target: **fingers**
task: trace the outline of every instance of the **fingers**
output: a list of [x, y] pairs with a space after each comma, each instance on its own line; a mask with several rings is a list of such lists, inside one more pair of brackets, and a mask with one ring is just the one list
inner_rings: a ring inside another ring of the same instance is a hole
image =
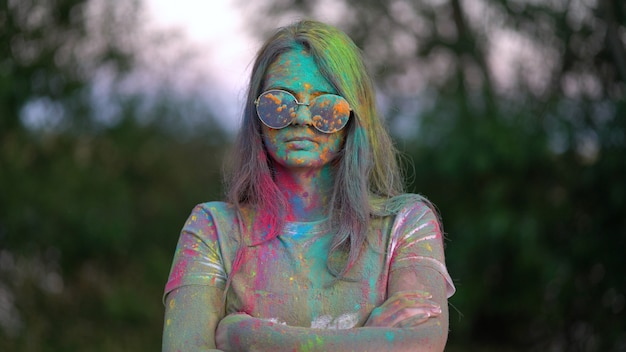
[[401, 291], [393, 294], [379, 307], [373, 310], [365, 326], [390, 327], [411, 327], [422, 323], [433, 317], [440, 315], [442, 311], [440, 305], [436, 302], [432, 300], [432, 296], [429, 292], [423, 291]]
[[424, 322], [433, 317], [438, 317], [441, 313], [441, 308], [437, 305], [425, 305], [420, 307], [402, 308], [395, 311], [388, 311], [379, 310], [371, 313], [372, 314], [364, 326], [375, 327], [413, 327]]
[[406, 307], [399, 310], [392, 315], [388, 321], [388, 325], [386, 326], [396, 327], [403, 322], [415, 319], [420, 321], [429, 319], [429, 318], [437, 316], [441, 314], [441, 308], [437, 305], [421, 305], [419, 306]]
[[430, 318], [439, 316], [442, 312], [440, 306], [436, 305], [437, 306], [426, 306], [418, 308], [406, 308], [402, 318], [396, 319], [391, 327], [406, 328], [414, 327], [425, 322]]
[[430, 293], [422, 291], [415, 292], [402, 292], [396, 293], [389, 297], [387, 301], [380, 307], [386, 310], [401, 310], [407, 308], [432, 307], [437, 307], [440, 311], [440, 307], [437, 302], [431, 300], [432, 296]]

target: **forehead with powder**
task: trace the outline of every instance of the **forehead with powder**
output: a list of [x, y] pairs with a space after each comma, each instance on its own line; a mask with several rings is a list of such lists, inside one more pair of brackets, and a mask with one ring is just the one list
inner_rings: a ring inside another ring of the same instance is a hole
[[313, 57], [303, 48], [299, 48], [281, 54], [270, 66], [266, 74], [265, 85], [264, 89], [283, 88], [297, 94], [314, 93], [329, 93], [338, 94], [328, 80], [322, 75]]

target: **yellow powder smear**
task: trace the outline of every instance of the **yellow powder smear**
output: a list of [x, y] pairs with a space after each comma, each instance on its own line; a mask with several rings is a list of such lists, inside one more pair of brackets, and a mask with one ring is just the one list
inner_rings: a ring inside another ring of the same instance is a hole
[[342, 103], [335, 104], [333, 108], [333, 115], [336, 116], [345, 116], [349, 115], [350, 111], [349, 105], [345, 102], [340, 102]]
[[266, 94], [266, 97], [271, 100], [277, 105], [280, 105], [282, 101], [279, 97], [273, 94], [269, 93], [270, 94]]

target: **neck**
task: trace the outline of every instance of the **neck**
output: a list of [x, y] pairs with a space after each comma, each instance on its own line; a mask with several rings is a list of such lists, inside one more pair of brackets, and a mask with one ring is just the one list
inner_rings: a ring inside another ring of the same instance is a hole
[[330, 166], [328, 164], [318, 169], [302, 168], [288, 169], [281, 166], [276, 167], [275, 181], [288, 201], [289, 207], [286, 221], [307, 222], [324, 219], [328, 214], [328, 208], [332, 193], [334, 176]]

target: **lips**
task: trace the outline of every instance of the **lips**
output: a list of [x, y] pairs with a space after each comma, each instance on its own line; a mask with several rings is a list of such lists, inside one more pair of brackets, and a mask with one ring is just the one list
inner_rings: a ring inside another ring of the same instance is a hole
[[295, 142], [306, 141], [310, 142], [317, 143], [313, 138], [306, 136], [293, 136], [295, 137], [290, 137], [286, 139], [286, 142]]

